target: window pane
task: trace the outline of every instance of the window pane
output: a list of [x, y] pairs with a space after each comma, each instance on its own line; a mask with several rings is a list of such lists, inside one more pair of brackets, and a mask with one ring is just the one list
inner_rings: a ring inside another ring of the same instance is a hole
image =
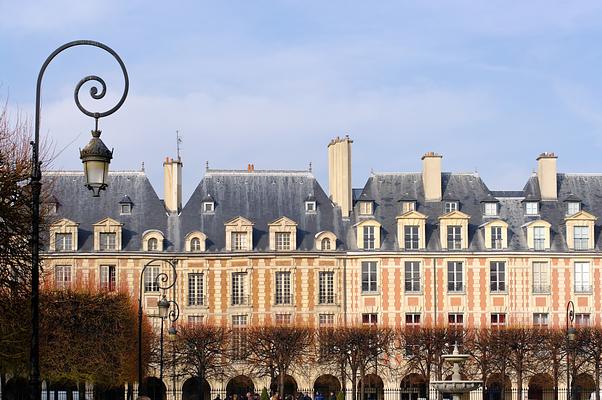
[[204, 290], [203, 273], [188, 273], [188, 304], [192, 306], [204, 305]]
[[376, 261], [363, 261], [362, 264], [362, 292], [377, 292], [377, 280]]

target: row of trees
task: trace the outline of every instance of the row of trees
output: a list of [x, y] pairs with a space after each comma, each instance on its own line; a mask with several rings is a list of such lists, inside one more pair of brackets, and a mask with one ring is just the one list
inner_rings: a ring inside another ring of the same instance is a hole
[[316, 365], [339, 377], [343, 385], [349, 380], [354, 399], [364, 397], [366, 377], [371, 372], [400, 378], [415, 373], [423, 376], [425, 382], [449, 378], [451, 366], [444, 363], [441, 356], [452, 351], [454, 343], [458, 343], [461, 351], [472, 356], [462, 372], [465, 378], [491, 383], [493, 378], [499, 380], [502, 392], [508, 379], [515, 381], [519, 391], [523, 389], [522, 383], [525, 378], [540, 373], [547, 373], [552, 377], [554, 389], [558, 387], [566, 369], [567, 353], [574, 359], [573, 376], [586, 372], [594, 377], [596, 388], [600, 387], [600, 369], [602, 365], [602, 328], [596, 327], [579, 329], [575, 343], [568, 343], [564, 330], [527, 327], [511, 327], [503, 329], [482, 329], [462, 330], [447, 328], [423, 328], [397, 329], [375, 326], [355, 326], [314, 329], [296, 326], [253, 326], [242, 330], [206, 324], [183, 326], [173, 346], [178, 374], [199, 378], [199, 384], [210, 378], [222, 379], [232, 375], [235, 366], [238, 374], [246, 368], [246, 373], [269, 377], [278, 384], [278, 391], [283, 394], [285, 377], [292, 371], [302, 375]]

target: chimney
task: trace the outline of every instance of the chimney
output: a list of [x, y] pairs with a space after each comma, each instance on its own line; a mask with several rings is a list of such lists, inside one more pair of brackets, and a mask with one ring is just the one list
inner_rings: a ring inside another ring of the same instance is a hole
[[538, 169], [537, 173], [541, 198], [543, 200], [557, 200], [557, 156], [553, 153], [544, 152], [537, 157], [538, 165]]
[[441, 165], [442, 155], [432, 152], [427, 152], [422, 156], [423, 166], [422, 176], [425, 198], [427, 202], [441, 201], [442, 195]]
[[163, 164], [164, 170], [164, 203], [168, 212], [173, 213], [179, 213], [182, 208], [182, 163], [180, 158], [175, 160], [167, 156]]
[[328, 162], [329, 184], [329, 189], [331, 200], [340, 207], [343, 217], [349, 217], [352, 206], [351, 165], [351, 145], [353, 142], [347, 135], [343, 138], [332, 139], [328, 146]]

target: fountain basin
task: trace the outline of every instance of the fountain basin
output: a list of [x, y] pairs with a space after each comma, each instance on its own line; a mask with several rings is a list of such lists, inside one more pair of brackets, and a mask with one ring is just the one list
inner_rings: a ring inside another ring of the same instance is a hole
[[482, 386], [482, 381], [455, 381], [431, 381], [431, 385], [435, 388], [442, 393], [461, 394], [475, 390]]

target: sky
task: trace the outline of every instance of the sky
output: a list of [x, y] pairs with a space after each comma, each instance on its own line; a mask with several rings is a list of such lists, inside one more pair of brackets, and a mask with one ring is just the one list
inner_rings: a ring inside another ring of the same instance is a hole
[[[227, 1], [49, 0], [29, 1], [0, 0], [0, 100], [7, 103], [12, 116], [33, 120], [36, 76], [46, 57], [61, 44], [76, 39], [95, 39], [113, 48], [125, 62], [130, 78], [130, 91], [124, 106], [114, 114], [99, 121], [103, 140], [114, 152], [111, 170], [140, 170], [142, 163], [158, 195], [163, 198], [163, 159], [176, 156], [176, 131], [180, 131], [185, 202], [204, 175], [206, 161], [211, 168], [244, 169], [252, 162], [256, 169], [307, 169], [310, 162], [321, 185], [327, 191], [327, 144], [333, 137], [347, 135], [353, 139], [353, 187], [362, 187], [372, 172], [421, 171], [421, 155], [430, 150], [443, 154], [443, 171], [478, 172], [491, 190], [520, 190], [536, 166], [536, 156], [544, 151], [557, 152], [559, 172], [602, 172], [602, 3], [598, 1], [334, 1]], [[94, 73], [107, 81], [107, 96], [101, 101], [91, 100], [84, 90], [80, 97], [87, 108], [102, 111], [112, 107], [121, 95], [124, 82], [116, 62], [100, 49], [82, 47], [65, 50], [49, 66], [44, 77], [41, 133], [52, 150], [51, 169], [81, 170], [78, 149], [88, 142], [94, 121], [80, 112], [73, 102], [73, 90], [79, 79]]]

